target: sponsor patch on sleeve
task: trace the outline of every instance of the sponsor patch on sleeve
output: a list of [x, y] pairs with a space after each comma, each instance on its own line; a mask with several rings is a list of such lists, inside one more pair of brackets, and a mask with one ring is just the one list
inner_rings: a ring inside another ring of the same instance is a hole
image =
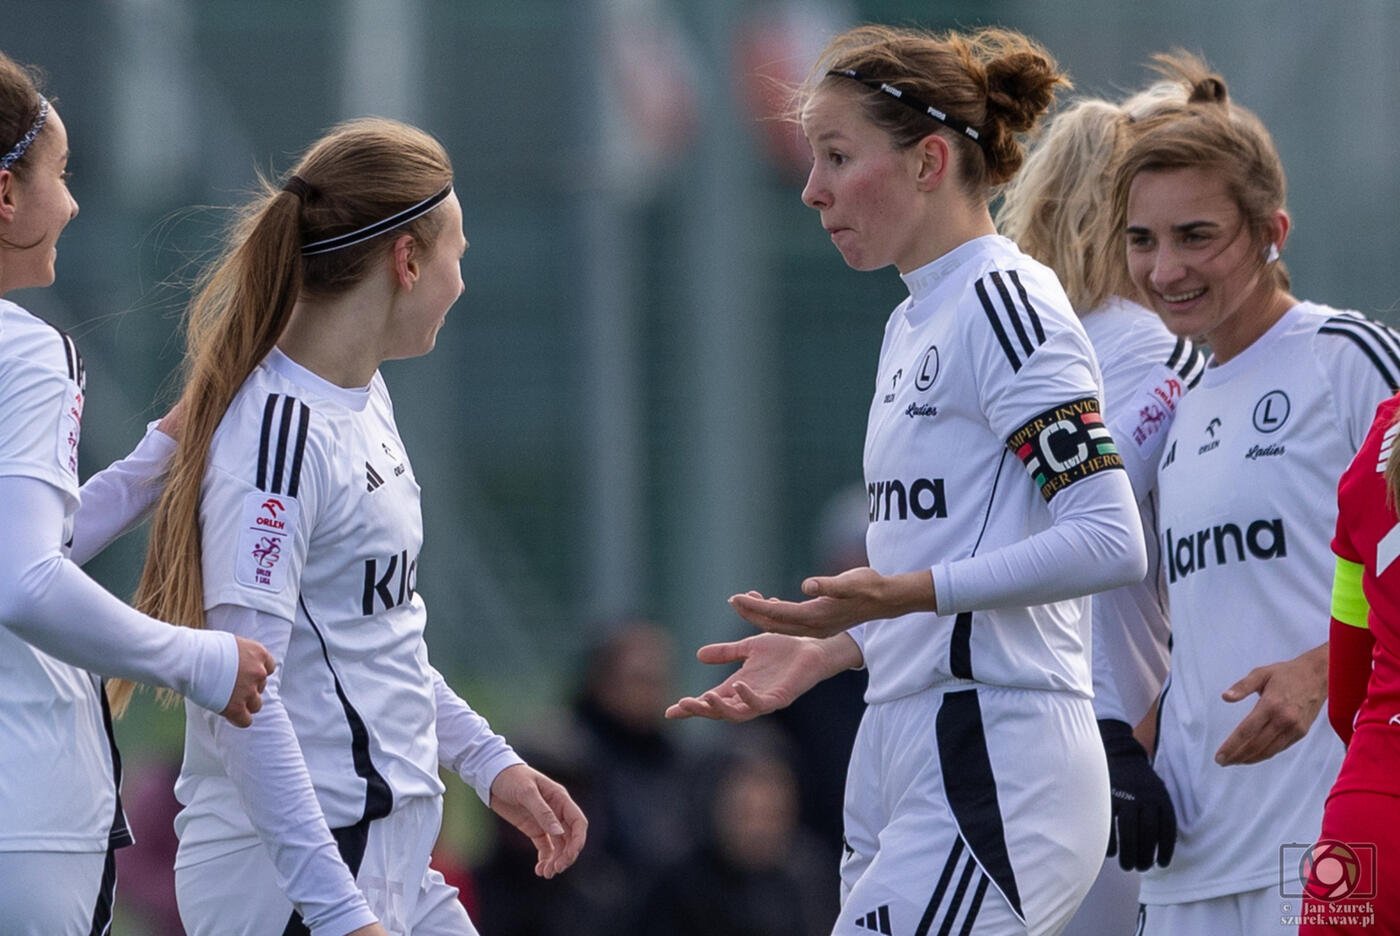
[[56, 454], [61, 469], [74, 478], [78, 476], [78, 452], [84, 403], [84, 392], [76, 385], [70, 383], [64, 398], [63, 407], [58, 424]]
[[285, 495], [254, 491], [245, 495], [237, 547], [235, 577], [240, 584], [272, 592], [281, 592], [286, 584], [288, 566], [300, 507], [296, 500]]
[[1123, 468], [1123, 462], [1110, 434], [1104, 424], [1097, 399], [1093, 397], [1085, 397], [1049, 409], [1030, 420], [1008, 438], [1007, 445], [1022, 460], [1047, 502], [1057, 493], [1075, 482], [1103, 471]]
[[1126, 409], [1134, 414], [1129, 440], [1142, 454], [1143, 459], [1150, 462], [1156, 460], [1175, 412], [1177, 404], [1185, 393], [1186, 385], [1177, 373], [1162, 365], [1156, 365], [1139, 385], [1127, 402]]

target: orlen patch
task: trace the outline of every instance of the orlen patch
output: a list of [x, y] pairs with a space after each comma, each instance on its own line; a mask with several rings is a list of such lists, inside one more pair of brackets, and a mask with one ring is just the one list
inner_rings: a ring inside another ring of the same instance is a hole
[[273, 592], [281, 592], [286, 582], [286, 566], [289, 561], [299, 512], [299, 502], [284, 495], [255, 491], [245, 495], [241, 521], [235, 572], [236, 580], [241, 584]]
[[65, 395], [63, 408], [58, 425], [56, 453], [60, 468], [75, 478], [78, 474], [78, 451], [84, 402], [84, 393], [76, 386], [70, 385]]

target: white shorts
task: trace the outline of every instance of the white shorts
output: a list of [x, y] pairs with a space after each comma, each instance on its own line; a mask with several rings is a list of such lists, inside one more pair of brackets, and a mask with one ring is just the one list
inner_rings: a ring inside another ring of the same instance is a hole
[[1107, 849], [1110, 799], [1106, 761], [1090, 702], [1069, 694], [960, 684], [868, 706], [856, 739], [848, 775], [845, 808], [846, 852], [842, 864], [842, 909], [833, 933], [838, 936], [881, 934], [1057, 934], [1067, 923], [1097, 875]]
[[[452, 887], [428, 863], [441, 826], [441, 798], [417, 798], [406, 801], [388, 816], [369, 823], [356, 880], [370, 907], [391, 936], [479, 936]], [[276, 881], [275, 867], [262, 843], [175, 871], [176, 891], [181, 918], [189, 936], [263, 936], [309, 932]], [[344, 836], [338, 836], [344, 853]]]
[[1141, 875], [1136, 871], [1126, 871], [1120, 866], [1118, 856], [1105, 859], [1098, 876], [1062, 936], [1132, 936], [1136, 933], [1139, 919], [1139, 898]]
[[1293, 917], [1300, 912], [1301, 899], [1284, 899], [1277, 884], [1256, 890], [1214, 898], [1173, 904], [1152, 904], [1141, 908], [1138, 936], [1175, 936], [1187, 933], [1207, 933], [1213, 936], [1281, 936], [1298, 933], [1298, 921]]
[[113, 887], [115, 883], [114, 853], [109, 852], [0, 852], [0, 931], [15, 936], [84, 936], [109, 933], [111, 924]]

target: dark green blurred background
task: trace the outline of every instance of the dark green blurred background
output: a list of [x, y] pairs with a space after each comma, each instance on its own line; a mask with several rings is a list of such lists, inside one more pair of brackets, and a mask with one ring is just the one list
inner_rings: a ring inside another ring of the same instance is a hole
[[[799, 75], [829, 33], [862, 19], [943, 27], [997, 23], [1041, 38], [1086, 93], [1111, 94], [1141, 85], [1148, 54], [1180, 45], [1204, 53], [1274, 131], [1289, 174], [1294, 230], [1285, 254], [1298, 295], [1395, 321], [1400, 288], [1399, 177], [1400, 5], [1391, 0], [982, 2], [777, 2], [716, 0], [2, 0], [0, 49], [41, 68], [71, 134], [73, 190], [83, 210], [61, 242], [58, 285], [9, 297], [74, 333], [88, 361], [89, 396], [83, 443], [84, 476], [126, 452], [167, 400], [185, 287], [257, 171], [279, 175], [324, 128], [345, 117], [375, 112], [416, 122], [441, 138], [453, 156], [470, 248], [463, 267], [467, 286], [431, 356], [384, 367], [424, 497], [427, 538], [419, 569], [435, 663], [506, 733], [529, 724], [570, 690], [579, 653], [598, 621], [629, 610], [652, 616], [673, 631], [686, 659], [698, 643], [743, 632], [723, 599], [747, 587], [788, 594], [817, 561], [819, 514], [833, 492], [859, 480], [864, 420], [884, 318], [903, 293], [893, 270], [863, 276], [847, 270], [799, 196], [801, 170], [770, 155], [781, 126], [755, 118], [766, 89], [754, 69]], [[118, 730], [129, 762], [179, 754], [180, 717], [144, 701]], [[142, 544], [117, 545], [90, 569], [120, 595], [133, 588]], [[687, 690], [711, 678], [694, 667], [681, 670]]]

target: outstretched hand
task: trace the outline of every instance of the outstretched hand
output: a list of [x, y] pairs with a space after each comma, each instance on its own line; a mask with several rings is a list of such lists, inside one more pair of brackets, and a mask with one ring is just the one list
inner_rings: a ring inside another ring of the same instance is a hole
[[702, 662], [712, 664], [740, 662], [742, 666], [717, 686], [698, 697], [683, 697], [666, 710], [665, 717], [675, 719], [698, 717], [735, 722], [743, 722], [785, 707], [814, 685], [840, 671], [861, 665], [863, 657], [853, 640], [844, 637], [826, 640], [774, 634], [759, 634], [739, 641], [706, 645], [698, 649], [697, 658]]
[[537, 853], [536, 875], [548, 879], [564, 871], [574, 863], [585, 844], [588, 822], [583, 813], [562, 785], [525, 764], [517, 764], [503, 770], [492, 783], [490, 791], [490, 808], [524, 834], [534, 843]]
[[266, 686], [267, 678], [274, 672], [276, 665], [274, 658], [260, 643], [243, 637], [236, 637], [238, 653], [238, 666], [234, 688], [228, 703], [220, 714], [236, 727], [248, 727], [252, 721], [252, 716], [262, 708], [262, 693]]
[[937, 610], [931, 572], [923, 571], [886, 576], [868, 567], [860, 567], [832, 576], [810, 577], [801, 584], [808, 601], [794, 602], [765, 597], [754, 591], [730, 597], [730, 604], [740, 616], [761, 629], [775, 633], [809, 637], [831, 637], [865, 621], [894, 617], [920, 610]]
[[1327, 698], [1328, 645], [1323, 644], [1293, 659], [1255, 668], [1223, 693], [1222, 698], [1228, 702], [1238, 702], [1255, 693], [1259, 694], [1259, 701], [1227, 738], [1215, 754], [1215, 761], [1222, 766], [1258, 763], [1277, 754], [1305, 736]]

